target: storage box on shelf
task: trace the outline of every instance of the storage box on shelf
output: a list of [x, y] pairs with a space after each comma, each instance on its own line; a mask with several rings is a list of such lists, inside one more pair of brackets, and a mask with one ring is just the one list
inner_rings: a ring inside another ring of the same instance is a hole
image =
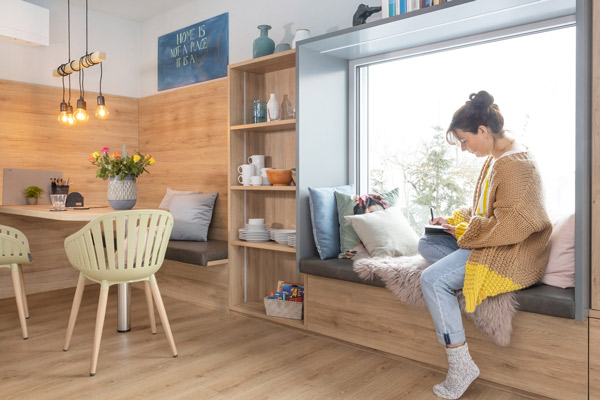
[[231, 311], [266, 319], [304, 329], [304, 321], [266, 315], [263, 298], [277, 287], [278, 281], [304, 283], [305, 276], [296, 271], [295, 248], [274, 241], [262, 242], [250, 242], [239, 239], [238, 230], [244, 227], [250, 218], [262, 218], [269, 228], [296, 229], [296, 186], [244, 186], [238, 183], [238, 166], [246, 163], [250, 155], [265, 155], [265, 167], [288, 169], [296, 167], [296, 119], [291, 119], [257, 123], [252, 123], [251, 108], [253, 100], [267, 100], [272, 92], [280, 102], [286, 94], [292, 104], [296, 103], [295, 68], [295, 49], [229, 66], [229, 122], [229, 236], [230, 286], [229, 302]]

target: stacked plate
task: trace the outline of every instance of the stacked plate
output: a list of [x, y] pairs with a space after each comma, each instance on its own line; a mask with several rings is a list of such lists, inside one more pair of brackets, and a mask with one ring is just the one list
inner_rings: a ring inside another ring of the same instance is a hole
[[239, 228], [239, 237], [241, 240], [245, 240], [249, 242], [266, 242], [270, 240], [270, 232], [266, 228], [266, 224], [246, 224], [245, 228]]
[[287, 244], [292, 247], [296, 248], [296, 234], [290, 234], [292, 235], [288, 235], [288, 239]]
[[288, 245], [288, 236], [293, 235], [295, 239], [296, 231], [297, 230], [285, 229], [277, 229], [271, 231], [271, 239], [276, 241], [277, 243], [282, 244]]

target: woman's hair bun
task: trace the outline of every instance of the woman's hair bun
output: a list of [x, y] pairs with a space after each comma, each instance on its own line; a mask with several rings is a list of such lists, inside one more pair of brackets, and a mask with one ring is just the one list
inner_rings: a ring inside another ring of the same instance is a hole
[[494, 97], [486, 91], [479, 91], [477, 94], [473, 93], [469, 96], [472, 106], [476, 109], [485, 110], [494, 103]]

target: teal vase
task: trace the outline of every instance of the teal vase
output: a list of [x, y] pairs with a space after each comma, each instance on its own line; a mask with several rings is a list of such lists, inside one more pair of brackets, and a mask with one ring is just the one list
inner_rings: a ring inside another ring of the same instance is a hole
[[268, 31], [272, 27], [268, 25], [260, 25], [257, 27], [260, 31], [260, 36], [254, 40], [253, 45], [253, 58], [256, 58], [271, 54], [273, 54], [275, 48], [275, 44], [273, 40], [268, 37]]

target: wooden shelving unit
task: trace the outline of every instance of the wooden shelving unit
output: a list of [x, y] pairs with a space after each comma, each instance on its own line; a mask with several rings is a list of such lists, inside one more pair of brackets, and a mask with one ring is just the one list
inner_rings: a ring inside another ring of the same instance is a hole
[[237, 191], [273, 191], [278, 192], [285, 191], [289, 191], [296, 192], [296, 186], [246, 186], [238, 185], [236, 186], [231, 186], [230, 189]]
[[305, 328], [304, 320], [296, 320], [267, 316], [262, 299], [276, 289], [278, 281], [305, 283], [305, 276], [296, 271], [296, 249], [276, 242], [249, 242], [238, 239], [238, 229], [243, 227], [249, 218], [264, 218], [268, 227], [291, 229], [296, 229], [296, 186], [243, 186], [238, 184], [238, 166], [245, 163], [249, 156], [256, 154], [265, 155], [265, 167], [288, 169], [296, 167], [296, 119], [251, 124], [251, 106], [253, 99], [267, 100], [272, 92], [280, 102], [286, 94], [292, 104], [296, 104], [295, 62], [295, 49], [229, 66], [229, 258], [230, 272], [229, 303], [231, 311], [296, 327]]
[[274, 121], [262, 123], [247, 124], [232, 126], [230, 128], [231, 131], [239, 131], [258, 132], [262, 132], [279, 131], [286, 130], [295, 129], [296, 125], [296, 119], [291, 119], [289, 120]]

